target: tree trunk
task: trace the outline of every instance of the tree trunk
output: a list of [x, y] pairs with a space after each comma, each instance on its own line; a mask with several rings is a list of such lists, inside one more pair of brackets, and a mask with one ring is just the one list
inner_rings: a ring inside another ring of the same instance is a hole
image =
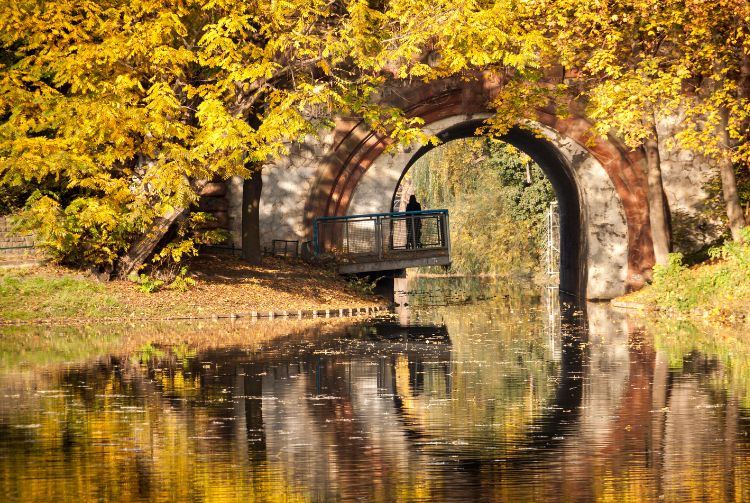
[[262, 178], [261, 171], [257, 170], [252, 173], [252, 178], [244, 180], [243, 189], [242, 218], [242, 251], [244, 259], [254, 265], [260, 265], [262, 260], [262, 251], [260, 241], [259, 210], [259, 206], [262, 189]]
[[647, 171], [649, 213], [653, 245], [657, 265], [667, 265], [671, 242], [668, 207], [666, 203], [666, 198], [664, 193], [658, 144], [658, 135], [655, 125], [652, 125], [652, 135], [644, 143], [644, 149], [646, 157]]
[[[138, 271], [144, 264], [155, 252], [157, 247], [162, 241], [174, 224], [187, 217], [190, 212], [190, 208], [174, 208], [164, 216], [156, 218], [147, 232], [142, 235], [129, 249], [125, 256], [120, 259], [117, 264], [114, 271], [114, 276], [124, 280], [131, 274]], [[196, 194], [200, 194], [202, 190], [208, 182], [208, 180], [199, 180], [190, 183], [192, 189]]]
[[155, 219], [150, 228], [143, 236], [130, 247], [126, 255], [119, 260], [115, 272], [115, 276], [121, 279], [125, 279], [131, 274], [138, 271], [143, 265], [154, 253], [157, 247], [169, 231], [173, 224], [186, 217], [189, 212], [189, 208], [175, 208], [166, 215]]
[[741, 230], [745, 225], [745, 219], [741, 206], [737, 186], [735, 173], [730, 150], [730, 140], [728, 128], [729, 111], [724, 107], [721, 111], [721, 134], [723, 154], [719, 161], [719, 167], [721, 179], [723, 196], [725, 203], [731, 233], [733, 241], [741, 241]]
[[[738, 99], [747, 103], [750, 99], [750, 57], [744, 50], [740, 50], [740, 67], [739, 84], [737, 90]], [[749, 135], [750, 121], [746, 118], [740, 126], [742, 141], [750, 141]], [[743, 44], [745, 40], [743, 36]]]

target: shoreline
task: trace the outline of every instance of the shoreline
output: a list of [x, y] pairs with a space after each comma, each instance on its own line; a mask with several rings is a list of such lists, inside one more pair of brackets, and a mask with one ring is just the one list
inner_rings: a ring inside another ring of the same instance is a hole
[[688, 311], [682, 311], [672, 308], [666, 308], [655, 304], [625, 300], [630, 294], [610, 300], [609, 303], [614, 308], [620, 310], [638, 313], [640, 315], [653, 314], [657, 315], [661, 318], [668, 318], [689, 320], [718, 323], [725, 325], [741, 325], [750, 322], [750, 314], [746, 312], [715, 307], [711, 309], [701, 308], [694, 308]]
[[390, 309], [387, 305], [338, 308], [332, 309], [264, 311], [259, 312], [255, 311], [224, 314], [217, 314], [153, 317], [128, 317], [88, 318], [52, 319], [10, 320], [0, 319], [0, 327], [25, 326], [43, 326], [107, 324], [142, 322], [189, 321], [247, 320], [255, 321], [262, 320], [272, 321], [327, 320], [374, 316], [389, 313]]
[[308, 319], [359, 316], [386, 312], [389, 307], [386, 301], [348, 282], [333, 271], [313, 267], [303, 262], [266, 257], [261, 266], [253, 266], [233, 257], [218, 255], [205, 255], [191, 262], [189, 276], [196, 284], [184, 291], [165, 287], [152, 293], [140, 292], [138, 284], [124, 280], [101, 282], [83, 272], [52, 265], [0, 269], [0, 325], [51, 325], [158, 321], [229, 319]]

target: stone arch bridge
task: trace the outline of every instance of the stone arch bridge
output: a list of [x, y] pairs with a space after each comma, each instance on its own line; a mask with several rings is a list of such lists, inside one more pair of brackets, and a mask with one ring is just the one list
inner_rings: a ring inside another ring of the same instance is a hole
[[[536, 127], [544, 133], [540, 136], [518, 129], [512, 130], [502, 139], [528, 154], [544, 171], [552, 183], [559, 203], [561, 226], [561, 252], [560, 279], [561, 289], [576, 293], [588, 299], [608, 299], [642, 286], [654, 262], [644, 161], [639, 151], [629, 150], [615, 140], [596, 137], [590, 130], [590, 122], [582, 115], [573, 114], [562, 119], [549, 110], [536, 110]], [[312, 239], [312, 222], [315, 217], [390, 212], [394, 193], [403, 175], [414, 162], [430, 148], [417, 145], [386, 154], [388, 139], [373, 133], [359, 118], [339, 118], [334, 128], [293, 147], [291, 155], [263, 168], [263, 189], [260, 202], [260, 228], [262, 244], [269, 247], [273, 239], [306, 241]], [[424, 129], [445, 141], [474, 136], [476, 129], [490, 114], [488, 104], [499, 89], [499, 82], [483, 77], [469, 82], [452, 79], [403, 87], [383, 98], [425, 121]], [[665, 188], [670, 208], [686, 214], [696, 213], [708, 195], [701, 188], [706, 174], [688, 153], [666, 150], [662, 153]], [[239, 247], [243, 213], [243, 181], [237, 177], [204, 199], [204, 206], [215, 211], [220, 221], [231, 230], [235, 246]]]

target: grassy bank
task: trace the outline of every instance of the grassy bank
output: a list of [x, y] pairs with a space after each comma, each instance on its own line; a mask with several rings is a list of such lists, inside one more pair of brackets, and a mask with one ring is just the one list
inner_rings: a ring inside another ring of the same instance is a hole
[[717, 320], [734, 321], [750, 317], [750, 243], [750, 232], [746, 232], [745, 244], [730, 242], [711, 250], [709, 254], [711, 258], [706, 262], [689, 267], [684, 264], [682, 254], [671, 254], [668, 265], [654, 267], [654, 279], [652, 284], [641, 290], [618, 299], [618, 301], [643, 305], [649, 308], [663, 310], [671, 313], [702, 316]]
[[354, 306], [359, 307], [382, 305], [382, 301], [357, 289], [331, 271], [313, 268], [307, 264], [270, 258], [265, 260], [263, 266], [251, 266], [237, 259], [224, 256], [206, 256], [191, 263], [190, 277], [196, 282], [187, 291], [165, 288], [148, 294], [134, 282], [117, 280], [104, 283], [77, 271], [51, 266], [16, 269], [0, 269], [0, 322], [14, 322], [131, 319], [162, 319], [176, 317], [227, 315], [234, 313], [328, 309]]

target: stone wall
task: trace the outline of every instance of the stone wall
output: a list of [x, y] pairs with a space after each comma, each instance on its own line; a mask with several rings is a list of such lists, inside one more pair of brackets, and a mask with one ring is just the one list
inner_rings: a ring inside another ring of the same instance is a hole
[[[296, 240], [302, 243], [311, 238], [309, 226], [305, 220], [305, 206], [313, 189], [320, 166], [320, 161], [331, 151], [333, 136], [330, 131], [321, 133], [319, 137], [308, 136], [304, 143], [291, 145], [289, 155], [275, 162], [265, 165], [262, 170], [263, 186], [260, 207], [260, 231], [262, 247], [271, 250], [273, 240]], [[231, 243], [237, 248], [242, 248], [243, 185], [244, 181], [243, 177], [236, 176], [220, 184], [212, 183], [210, 195], [202, 194], [201, 208], [217, 216], [217, 226], [229, 231]], [[221, 185], [221, 189], [215, 188]]]
[[674, 251], [685, 253], [692, 253], [715, 241], [725, 229], [722, 219], [724, 208], [721, 203], [720, 185], [718, 169], [705, 159], [691, 151], [680, 148], [673, 136], [679, 131], [681, 120], [679, 115], [660, 122], [658, 129], [663, 182], [671, 217]]
[[10, 218], [0, 216], [0, 263], [22, 261], [25, 259], [34, 259], [38, 258], [37, 250], [33, 247], [35, 243], [33, 234], [16, 234], [12, 232], [12, 225]]
[[332, 150], [334, 139], [333, 131], [325, 131], [318, 137], [308, 136], [304, 143], [293, 146], [288, 156], [274, 164], [265, 166], [263, 170], [263, 188], [260, 206], [260, 229], [263, 246], [270, 246], [273, 239], [299, 240], [300, 244], [307, 240], [311, 239], [309, 223], [306, 218], [306, 205], [311, 194], [318, 176], [321, 162]]
[[[580, 210], [581, 241], [574, 244], [586, 264], [579, 266], [589, 298], [608, 298], [640, 287], [649, 276], [654, 260], [648, 211], [645, 166], [641, 151], [628, 149], [615, 139], [595, 137], [590, 132], [590, 124], [581, 112], [563, 119], [546, 110], [537, 110], [538, 122], [548, 143], [552, 144], [576, 187]], [[335, 128], [292, 147], [288, 156], [264, 167], [260, 219], [262, 246], [269, 248], [273, 239], [305, 241], [312, 238], [313, 217], [389, 211], [393, 192], [404, 168], [419, 146], [387, 153], [388, 141], [369, 130], [357, 118], [337, 118]], [[679, 123], [679, 117], [659, 125], [662, 140], [660, 147], [663, 163], [664, 186], [672, 215], [676, 251], [690, 252], [701, 248], [721, 230], [720, 219], [711, 215], [711, 185], [715, 172], [690, 152], [670, 147], [669, 141]], [[402, 89], [394, 95], [403, 101], [395, 104], [424, 119], [426, 129], [433, 133], [445, 126], [444, 121], [480, 117], [487, 113], [486, 104], [498, 87], [496, 82], [481, 79], [473, 83], [446, 81]], [[227, 222], [235, 246], [241, 246], [242, 180], [238, 178], [227, 182]]]

